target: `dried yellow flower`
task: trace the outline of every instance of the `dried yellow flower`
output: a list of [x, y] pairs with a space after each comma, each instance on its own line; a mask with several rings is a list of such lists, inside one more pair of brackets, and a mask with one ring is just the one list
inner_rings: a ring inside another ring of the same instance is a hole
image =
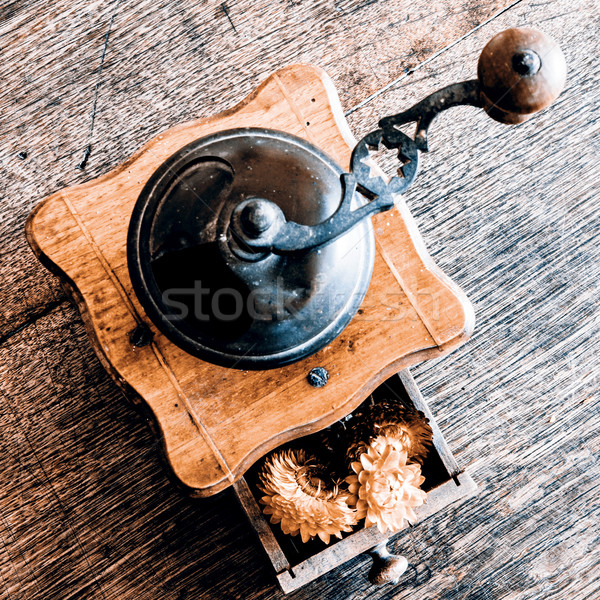
[[317, 536], [325, 543], [329, 543], [332, 535], [341, 538], [343, 532], [349, 532], [358, 521], [356, 510], [348, 505], [348, 493], [340, 489], [338, 485], [325, 475], [323, 467], [313, 458], [308, 458], [304, 450], [283, 450], [273, 454], [266, 459], [260, 474], [260, 488], [266, 495], [260, 499], [265, 506], [262, 511], [269, 516], [271, 523], [279, 523], [284, 533], [294, 535], [300, 533], [303, 543]]
[[377, 444], [381, 445], [381, 441], [377, 443], [382, 437], [398, 451], [404, 450], [411, 461], [416, 461], [421, 462], [428, 453], [432, 438], [431, 429], [426, 421], [421, 421], [413, 420], [410, 425], [402, 423], [391, 423], [380, 425], [375, 424], [374, 429], [378, 436], [370, 443], [377, 448]]
[[416, 517], [413, 508], [423, 504], [427, 494], [419, 488], [424, 481], [419, 464], [407, 464], [407, 449], [397, 449], [398, 444], [387, 442], [385, 437], [381, 436], [374, 440], [365, 453], [360, 456], [360, 460], [351, 464], [355, 474], [346, 478], [351, 496], [349, 500], [351, 506], [357, 509], [359, 519], [365, 518], [365, 526], [376, 525], [383, 534], [387, 531], [396, 532], [405, 527], [406, 523], [415, 521]]
[[361, 454], [366, 453], [377, 437], [383, 437], [399, 451], [406, 450], [410, 461], [423, 462], [432, 444], [432, 431], [425, 416], [420, 412], [399, 402], [390, 400], [383, 401], [361, 408], [357, 413], [351, 427], [351, 441], [347, 453], [349, 461], [358, 461]]

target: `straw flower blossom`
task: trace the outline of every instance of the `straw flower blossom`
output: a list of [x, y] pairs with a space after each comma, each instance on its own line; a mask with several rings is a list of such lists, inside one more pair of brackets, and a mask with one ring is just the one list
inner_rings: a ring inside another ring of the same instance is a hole
[[422, 463], [427, 455], [432, 444], [432, 430], [423, 414], [413, 409], [411, 410], [401, 404], [390, 402], [383, 402], [364, 409], [362, 415], [358, 418], [353, 430], [353, 439], [350, 444], [347, 453], [348, 459], [352, 462], [359, 460], [361, 454], [367, 452], [369, 445], [375, 444], [377, 449], [384, 442], [392, 445], [398, 450], [406, 450], [409, 462], [417, 462]]
[[284, 450], [274, 453], [266, 460], [260, 475], [260, 488], [265, 495], [260, 500], [265, 506], [262, 511], [269, 516], [271, 523], [279, 523], [284, 533], [294, 535], [300, 533], [303, 543], [317, 537], [328, 544], [332, 535], [340, 539], [343, 532], [349, 532], [357, 522], [357, 511], [348, 504], [349, 493], [340, 489], [338, 484], [324, 474], [324, 468], [313, 458], [309, 457], [302, 449], [297, 450]]
[[376, 525], [383, 534], [387, 531], [396, 532], [405, 527], [406, 521], [413, 522], [417, 519], [413, 508], [423, 504], [427, 494], [419, 488], [425, 479], [421, 474], [420, 464], [407, 464], [407, 450], [400, 441], [384, 436], [377, 436], [371, 443], [366, 452], [360, 455], [360, 460], [351, 464], [354, 474], [346, 478], [351, 496], [349, 504], [357, 509], [358, 519], [365, 518], [365, 527]]
[[362, 521], [365, 528], [376, 525], [381, 533], [395, 533], [417, 519], [414, 509], [425, 502], [427, 495], [420, 487], [425, 480], [420, 469], [432, 445], [433, 432], [424, 413], [393, 399], [369, 404], [357, 410], [348, 428], [330, 433], [322, 440], [309, 442], [314, 450], [295, 448], [280, 449], [266, 458], [259, 474], [258, 488], [265, 494], [259, 501], [264, 505], [263, 512], [270, 517], [271, 523], [280, 525], [283, 533], [301, 536], [303, 542], [318, 538], [328, 545], [333, 537], [342, 538], [343, 532], [350, 532]]

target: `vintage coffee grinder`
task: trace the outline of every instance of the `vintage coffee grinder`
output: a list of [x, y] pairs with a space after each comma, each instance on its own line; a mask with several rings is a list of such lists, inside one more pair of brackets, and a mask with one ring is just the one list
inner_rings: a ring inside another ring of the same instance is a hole
[[[386, 552], [384, 535], [373, 527], [359, 526], [334, 544], [294, 544], [265, 520], [258, 503], [257, 472], [262, 457], [280, 445], [317, 432], [345, 419], [385, 382], [386, 390], [427, 416], [433, 432], [433, 448], [423, 464], [427, 502], [416, 511], [420, 520], [475, 489], [472, 479], [459, 469], [406, 367], [427, 358], [443, 356], [467, 340], [475, 324], [472, 309], [462, 291], [433, 264], [401, 196], [416, 179], [421, 152], [427, 150], [429, 125], [440, 111], [463, 104], [481, 107], [496, 121], [517, 124], [551, 103], [564, 87], [566, 68], [561, 51], [547, 36], [530, 29], [510, 29], [494, 37], [480, 54], [477, 79], [445, 87], [404, 112], [380, 120], [378, 129], [354, 143], [330, 80], [319, 68], [295, 65], [278, 71], [235, 108], [212, 118], [179, 125], [151, 140], [127, 162], [99, 179], [55, 193], [36, 208], [27, 222], [27, 238], [40, 259], [62, 279], [77, 301], [99, 359], [128, 394], [149, 408], [167, 460], [178, 481], [193, 496], [208, 496], [233, 486], [260, 537], [285, 592], [295, 589], [360, 553], [374, 548], [373, 582], [396, 581], [407, 562]], [[398, 173], [387, 179], [372, 158], [381, 147], [397, 152]], [[414, 138], [404, 134], [398, 126], [415, 122]]]

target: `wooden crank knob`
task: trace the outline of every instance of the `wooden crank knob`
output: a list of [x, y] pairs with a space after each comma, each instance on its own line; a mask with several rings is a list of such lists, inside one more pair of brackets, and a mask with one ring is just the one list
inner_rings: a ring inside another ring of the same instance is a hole
[[548, 106], [556, 99], [563, 89], [566, 81], [566, 64], [564, 56], [558, 45], [549, 37], [538, 30], [526, 28], [512, 28], [498, 34], [490, 40], [481, 53], [478, 63], [478, 77], [484, 109], [493, 119], [503, 123], [512, 124], [523, 122], [536, 112]]

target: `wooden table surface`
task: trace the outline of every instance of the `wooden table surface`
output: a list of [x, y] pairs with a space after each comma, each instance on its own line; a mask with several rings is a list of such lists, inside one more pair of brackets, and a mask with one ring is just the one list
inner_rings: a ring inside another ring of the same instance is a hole
[[[376, 599], [595, 600], [600, 597], [600, 409], [600, 243], [599, 167], [600, 141], [598, 36], [600, 8], [597, 2], [463, 1], [326, 0], [228, 0], [224, 2], [9, 0], [0, 7], [0, 71], [2, 86], [0, 129], [0, 597], [10, 599], [267, 599], [283, 597], [232, 492], [197, 501], [183, 496], [166, 477], [156, 443], [141, 416], [125, 400], [94, 355], [76, 309], [57, 282], [33, 257], [22, 232], [27, 214], [41, 199], [62, 187], [92, 179], [124, 161], [148, 139], [172, 125], [230, 108], [276, 68], [301, 61], [321, 66], [332, 76], [357, 138], [374, 128], [379, 116], [394, 113], [445, 84], [474, 77], [478, 54], [490, 36], [509, 26], [535, 26], [552, 35], [564, 50], [569, 68], [567, 88], [554, 107], [516, 128], [499, 125], [474, 108], [455, 109], [441, 116], [431, 128], [431, 152], [423, 157], [421, 176], [406, 197], [435, 261], [468, 293], [478, 320], [472, 340], [448, 357], [412, 370], [460, 464], [468, 469], [481, 488], [477, 497], [438, 514], [398, 536], [393, 544], [412, 564], [398, 586], [372, 588], [364, 578], [370, 559], [361, 556], [289, 597], [294, 598]], [[83, 170], [77, 170], [88, 144], [92, 149]]]

